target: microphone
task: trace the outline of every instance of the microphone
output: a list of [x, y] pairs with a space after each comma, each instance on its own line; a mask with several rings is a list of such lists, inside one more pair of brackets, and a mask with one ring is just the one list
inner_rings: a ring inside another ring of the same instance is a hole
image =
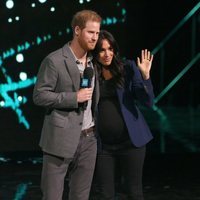
[[[83, 73], [83, 78], [82, 76], [81, 81], [80, 88], [90, 88], [91, 86], [93, 76], [94, 72], [92, 67], [86, 67]], [[83, 110], [85, 110], [87, 106], [88, 102], [87, 101], [83, 103], [82, 102], [82, 106]]]
[[90, 88], [91, 86], [92, 79], [94, 72], [93, 73], [93, 68], [91, 67], [86, 67], [83, 73], [83, 76], [81, 80], [81, 86], [79, 87], [84, 88]]

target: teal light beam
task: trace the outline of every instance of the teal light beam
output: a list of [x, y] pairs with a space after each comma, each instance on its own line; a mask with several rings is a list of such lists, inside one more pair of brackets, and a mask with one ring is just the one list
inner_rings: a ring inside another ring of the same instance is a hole
[[154, 99], [154, 103], [156, 103], [170, 90], [183, 75], [197, 62], [200, 58], [200, 53], [198, 53], [189, 63], [174, 79], [166, 86], [158, 96]]
[[[0, 108], [11, 108], [16, 114], [18, 118], [19, 123], [22, 123], [25, 127], [26, 129], [30, 129], [30, 125], [25, 116], [23, 113], [22, 109], [20, 107], [21, 105], [26, 103], [27, 102], [27, 98], [25, 96], [21, 97], [21, 100], [18, 99], [18, 95], [16, 91], [19, 90], [29, 87], [35, 84], [36, 80], [36, 77], [29, 78], [24, 81], [13, 82], [12, 77], [7, 74], [6, 67], [4, 66], [3, 68], [3, 61], [7, 59], [16, 55], [17, 54], [28, 50], [34, 46], [38, 46], [49, 41], [53, 39], [57, 36], [59, 37], [63, 35], [64, 34], [68, 34], [71, 32], [71, 28], [67, 27], [62, 30], [58, 30], [57, 35], [53, 37], [53, 34], [49, 33], [48, 33], [44, 35], [37, 36], [31, 41], [25, 41], [20, 44], [16, 45], [15, 47], [11, 47], [6, 50], [2, 52], [0, 52], [0, 69], [4, 76], [6, 80], [6, 83], [0, 83], [0, 96], [4, 99], [0, 101]], [[120, 9], [120, 5], [119, 2], [116, 6], [118, 7], [120, 15], [119, 17], [112, 16], [103, 18], [103, 25], [107, 26], [114, 25], [120, 23], [124, 23], [126, 18], [126, 9], [122, 7]], [[12, 92], [13, 96], [10, 95], [10, 92]]]
[[198, 145], [192, 144], [188, 139], [184, 138], [182, 134], [178, 134], [176, 130], [176, 128], [172, 127], [173, 120], [172, 122], [171, 117], [172, 116], [168, 116], [164, 109], [159, 108], [158, 106], [154, 105], [153, 108], [154, 111], [158, 114], [159, 118], [158, 122], [157, 123], [157, 127], [159, 131], [160, 135], [160, 149], [161, 153], [166, 153], [166, 137], [169, 137], [177, 141], [182, 144], [182, 146], [186, 148], [190, 152], [198, 152], [199, 150], [199, 149]]
[[172, 29], [172, 31], [159, 43], [157, 47], [153, 49], [152, 54], [156, 54], [165, 44], [182, 26], [198, 11], [200, 7], [200, 1], [184, 18], [180, 21], [174, 29]]
[[13, 82], [6, 84], [1, 84], [0, 87], [0, 93], [3, 98], [5, 101], [3, 105], [3, 106], [0, 105], [0, 107], [10, 107], [11, 109], [15, 111], [18, 117], [19, 123], [25, 124], [24, 125], [27, 130], [28, 128], [29, 130], [30, 126], [28, 122], [23, 114], [22, 110], [20, 109], [20, 105], [23, 104], [25, 104], [27, 102], [26, 97], [23, 97], [22, 101], [20, 101], [17, 99], [17, 95], [18, 96], [16, 92], [14, 93], [14, 97], [12, 98], [7, 94], [11, 91], [14, 91], [25, 88], [30, 87], [30, 86], [35, 84], [36, 80], [36, 77], [34, 77], [26, 80], [17, 82]]
[[[55, 37], [51, 36], [53, 35], [49, 33], [47, 34], [42, 36], [38, 36], [32, 41], [26, 41], [22, 44], [17, 45], [17, 47], [16, 48], [12, 48], [14, 47], [8, 49], [3, 52], [2, 51], [2, 55], [0, 53], [0, 58], [2, 57], [2, 60], [4, 60], [15, 55], [17, 53], [22, 52], [27, 50], [33, 46], [37, 45], [38, 46], [44, 43], [44, 42], [48, 42], [48, 41], [53, 39]], [[109, 17], [105, 17], [102, 21], [102, 24], [106, 26], [114, 25], [118, 23], [124, 23], [126, 18], [126, 10], [125, 8], [121, 8], [121, 16], [122, 17], [118, 18], [114, 16]], [[71, 29], [67, 27], [65, 28], [66, 32], [65, 33], [69, 34], [71, 30]], [[58, 36], [64, 35], [62, 30], [58, 30]]]
[[28, 186], [33, 184], [30, 182], [28, 183], [23, 183], [19, 185], [18, 184], [17, 190], [15, 196], [13, 200], [23, 200], [26, 194]]

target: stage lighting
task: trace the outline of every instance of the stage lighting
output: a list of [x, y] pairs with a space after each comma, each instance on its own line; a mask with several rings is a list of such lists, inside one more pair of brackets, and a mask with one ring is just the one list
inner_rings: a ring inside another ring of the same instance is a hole
[[14, 6], [14, 2], [12, 0], [8, 0], [7, 2], [6, 0], [6, 6], [8, 9], [12, 9]]
[[23, 54], [17, 54], [16, 56], [16, 60], [18, 63], [22, 63], [24, 61], [24, 57]]
[[11, 23], [13, 21], [12, 18], [8, 18], [8, 22]]
[[44, 3], [48, 0], [39, 0], [40, 3]]
[[23, 72], [20, 72], [19, 76], [22, 81], [27, 80], [27, 73]]

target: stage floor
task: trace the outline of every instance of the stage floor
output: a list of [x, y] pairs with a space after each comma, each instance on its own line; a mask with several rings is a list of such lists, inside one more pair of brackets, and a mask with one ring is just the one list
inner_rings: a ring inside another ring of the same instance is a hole
[[[142, 110], [155, 138], [147, 146], [147, 153], [145, 161], [144, 170], [143, 183], [145, 200], [200, 200], [200, 123], [200, 108], [176, 108], [172, 107], [164, 108], [159, 107], [153, 110], [149, 110], [144, 108]], [[14, 152], [0, 153], [0, 200], [41, 200], [40, 183], [40, 177], [42, 162], [41, 152]], [[95, 200], [95, 191], [93, 189], [91, 195], [91, 200]], [[123, 200], [122, 198], [118, 198], [118, 200]]]
[[[200, 200], [200, 174], [199, 172], [200, 166], [199, 162], [200, 158], [200, 154], [167, 154], [159, 155], [147, 154], [145, 162], [143, 182], [145, 200]], [[41, 157], [31, 157], [33, 158], [23, 159], [17, 161], [1, 162], [0, 167], [0, 200], [41, 200], [40, 184], [41, 162]], [[91, 200], [95, 200], [95, 191], [92, 191]], [[118, 200], [122, 200], [124, 198], [118, 198]]]

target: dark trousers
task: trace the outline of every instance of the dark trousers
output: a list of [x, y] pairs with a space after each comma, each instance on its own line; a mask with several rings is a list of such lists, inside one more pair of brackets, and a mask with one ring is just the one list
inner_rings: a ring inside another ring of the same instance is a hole
[[143, 200], [142, 182], [143, 166], [146, 150], [146, 146], [139, 148], [130, 147], [126, 149], [120, 150], [103, 150], [102, 153], [98, 154], [97, 159], [95, 174], [95, 181], [97, 196], [97, 200], [112, 200], [116, 199], [116, 183], [118, 183], [118, 192], [121, 193], [124, 198], [120, 197], [117, 199], [123, 200], [121, 199], [132, 200]]
[[69, 181], [69, 191], [68, 200], [88, 200], [92, 181], [95, 164], [96, 158], [96, 139], [94, 134], [89, 136], [81, 136], [79, 144], [76, 152], [74, 157], [69, 159], [56, 156], [50, 154], [44, 153], [43, 160], [42, 176], [41, 183], [41, 187], [43, 195], [43, 200], [62, 200], [63, 196], [65, 177], [68, 173]]

